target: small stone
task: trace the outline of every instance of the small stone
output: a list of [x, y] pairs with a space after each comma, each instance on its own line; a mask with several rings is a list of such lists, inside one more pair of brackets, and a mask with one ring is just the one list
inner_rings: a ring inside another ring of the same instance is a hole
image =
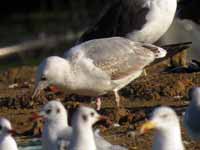
[[127, 136], [134, 139], [136, 138], [137, 134], [135, 131], [129, 131], [128, 133], [127, 131]]
[[116, 123], [115, 124], [114, 122], [113, 127], [120, 127], [120, 124]]
[[10, 85], [9, 84], [8, 88], [11, 89], [17, 88], [19, 86], [18, 83], [15, 83]]

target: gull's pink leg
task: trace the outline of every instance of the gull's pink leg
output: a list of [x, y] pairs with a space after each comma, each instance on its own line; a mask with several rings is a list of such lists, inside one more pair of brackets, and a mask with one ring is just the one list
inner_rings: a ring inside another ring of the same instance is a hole
[[117, 90], [114, 90], [115, 99], [117, 107], [118, 109], [120, 106], [120, 97]]
[[96, 109], [98, 112], [101, 108], [101, 99], [102, 98], [98, 97], [96, 99]]

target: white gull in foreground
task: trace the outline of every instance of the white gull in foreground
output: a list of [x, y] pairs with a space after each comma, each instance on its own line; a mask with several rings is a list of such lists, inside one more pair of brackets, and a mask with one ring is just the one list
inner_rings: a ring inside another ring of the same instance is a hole
[[[34, 97], [39, 94], [40, 91], [50, 85], [55, 85], [59, 87], [64, 88], [68, 94], [75, 94], [89, 96], [93, 96], [97, 97], [101, 95], [105, 94], [109, 92], [113, 92], [115, 96], [115, 100], [119, 108], [120, 103], [120, 99], [118, 93], [118, 91], [129, 83], [133, 80], [140, 76], [144, 68], [150, 64], [156, 59], [166, 57], [167, 51], [159, 47], [149, 44], [134, 42], [125, 38], [117, 37], [112, 38], [108, 38], [92, 40], [73, 47], [65, 53], [65, 58], [54, 56], [46, 58], [39, 66], [36, 76], [36, 87], [33, 96]], [[172, 51], [174, 54], [175, 50]]]
[[127, 150], [127, 149], [117, 145], [112, 145], [106, 141], [100, 136], [97, 134], [94, 135], [92, 128], [93, 124], [102, 119], [104, 119], [104, 116], [100, 116], [94, 109], [87, 107], [81, 106], [83, 107], [78, 108], [78, 109], [73, 116], [72, 119], [73, 134], [71, 139], [70, 141], [69, 150], [112, 150]]
[[94, 134], [92, 129], [92, 125], [96, 123], [99, 119], [100, 121], [100, 116], [94, 109], [86, 107], [80, 107], [75, 113], [72, 118], [73, 135], [70, 141], [69, 150], [95, 150], [97, 149], [94, 138]]
[[11, 134], [13, 133], [13, 128], [12, 130], [11, 124], [8, 120], [4, 118], [0, 118], [0, 150], [18, 150], [16, 142], [12, 136]]
[[[40, 112], [39, 115], [34, 116], [35, 118], [36, 119], [40, 117], [42, 117], [44, 120], [44, 126], [42, 134], [42, 146], [43, 150], [58, 150], [59, 144], [63, 145], [62, 138], [63, 134], [68, 141], [72, 132], [72, 131], [71, 127], [68, 126], [68, 122], [67, 118], [68, 118], [66, 109], [65, 108], [59, 101], [51, 101], [44, 105], [44, 106]], [[61, 138], [61, 139], [58, 138], [62, 137]], [[59, 141], [60, 140], [62, 141]]]
[[[44, 150], [59, 150], [64, 149], [67, 147], [72, 136], [72, 127], [68, 125], [68, 118], [67, 112], [65, 108], [61, 102], [54, 100], [53, 100], [44, 105], [39, 115], [34, 116], [35, 119], [39, 117], [43, 118], [45, 123], [44, 125], [44, 129], [42, 135], [42, 146]], [[100, 136], [98, 132], [95, 132], [94, 137], [95, 137], [95, 141], [97, 148], [97, 150], [102, 150], [103, 147], [104, 149], [105, 150], [126, 150], [126, 148], [124, 148], [118, 145], [113, 145], [108, 142], [102, 137]]]
[[140, 132], [143, 133], [150, 129], [156, 128], [154, 139], [153, 142], [153, 146], [152, 150], [184, 150], [184, 147], [182, 141], [180, 126], [178, 117], [174, 111], [174, 110], [168, 107], [159, 107], [154, 110], [152, 116], [149, 121], [142, 125], [141, 130]]
[[93, 26], [89, 27], [87, 31], [83, 34], [79, 40], [79, 43], [94, 39], [110, 37], [117, 36], [125, 37], [133, 41], [149, 43], [154, 43], [167, 31], [171, 24], [173, 20], [176, 10], [177, 4], [177, 0], [116, 0], [112, 1], [110, 7], [101, 13], [101, 16], [97, 22]]
[[200, 122], [199, 118], [200, 116], [200, 87], [194, 87], [196, 88], [191, 88], [189, 91], [189, 95], [190, 103], [184, 115], [184, 124], [189, 134], [192, 138], [197, 140], [200, 139]]

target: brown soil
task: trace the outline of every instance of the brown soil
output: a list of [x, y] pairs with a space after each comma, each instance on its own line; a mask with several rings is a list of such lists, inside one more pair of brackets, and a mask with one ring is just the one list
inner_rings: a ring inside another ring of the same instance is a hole
[[[119, 127], [109, 127], [108, 124], [104, 123], [104, 127], [101, 127], [101, 132], [107, 140], [113, 143], [123, 145], [132, 150], [146, 150], [151, 149], [153, 132], [150, 132], [144, 135], [137, 135], [137, 131], [140, 126], [148, 116], [154, 107], [161, 105], [168, 105], [174, 108], [181, 117], [188, 103], [187, 94], [188, 89], [193, 86], [200, 86], [200, 73], [181, 73], [177, 74], [173, 73], [162, 73], [161, 70], [166, 65], [160, 64], [147, 69], [148, 75], [139, 78], [130, 84], [120, 92], [122, 103], [125, 109], [120, 110], [118, 119], [121, 126]], [[35, 72], [36, 68], [32, 67], [19, 67], [21, 68], [16, 68], [5, 71], [0, 74], [0, 115], [8, 118], [12, 123], [17, 132], [19, 137], [26, 136], [35, 136], [39, 134], [38, 131], [32, 129], [35, 123], [30, 120], [32, 113], [39, 111], [43, 104], [51, 99], [60, 98], [71, 114], [76, 106], [80, 104], [88, 105], [94, 107], [95, 107], [94, 101], [87, 97], [80, 97], [74, 95], [67, 97], [62, 93], [53, 94], [49, 91], [42, 92], [40, 97], [36, 100], [31, 100], [31, 94], [33, 90]], [[100, 113], [107, 115], [112, 119], [114, 119], [114, 101], [112, 95], [107, 95], [103, 97], [103, 107]], [[200, 149], [200, 143], [191, 140], [182, 127], [182, 133], [186, 149], [191, 150], [195, 150]]]

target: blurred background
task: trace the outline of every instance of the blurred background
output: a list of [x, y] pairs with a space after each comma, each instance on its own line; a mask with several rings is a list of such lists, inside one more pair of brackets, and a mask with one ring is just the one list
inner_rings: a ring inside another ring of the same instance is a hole
[[[42, 46], [38, 50], [33, 52], [29, 51], [25, 53], [18, 53], [11, 57], [1, 57], [0, 62], [0, 68], [6, 68], [6, 64], [10, 66], [17, 64], [15, 63], [24, 64], [33, 64], [37, 63], [43, 58], [49, 54], [53, 55], [54, 54], [58, 55], [71, 46], [77, 41], [82, 32], [84, 32], [90, 25], [96, 21], [99, 15], [103, 8], [107, 7], [112, 0], [52, 0], [38, 0], [30, 1], [24, 0], [16, 1], [8, 0], [0, 5], [0, 48], [11, 46], [25, 42], [33, 40], [40, 40], [45, 39], [50, 37], [61, 36], [61, 40], [65, 36], [64, 42], [58, 42], [58, 45], [54, 45], [46, 48]], [[32, 60], [32, 56], [35, 58]], [[37, 60], [35, 59], [37, 56]]]
[[[0, 22], [0, 70], [18, 65], [34, 65], [39, 63], [44, 57], [51, 55], [62, 55], [64, 51], [74, 45], [84, 31], [98, 20], [98, 19], [104, 12], [111, 2], [118, 0], [38, 0], [30, 1], [24, 0], [16, 1], [6, 0], [0, 6], [0, 15], [1, 19]], [[200, 0], [179, 0], [179, 6], [177, 12], [177, 16], [169, 31], [162, 37], [158, 43], [161, 45], [192, 41], [193, 43], [192, 48], [192, 52], [189, 52], [189, 57], [192, 57], [196, 59], [200, 58], [199, 48], [200, 40], [200, 29], [199, 25], [200, 21], [200, 13], [199, 9], [200, 5]], [[8, 49], [18, 50], [21, 52], [5, 55], [2, 51], [8, 52]]]

